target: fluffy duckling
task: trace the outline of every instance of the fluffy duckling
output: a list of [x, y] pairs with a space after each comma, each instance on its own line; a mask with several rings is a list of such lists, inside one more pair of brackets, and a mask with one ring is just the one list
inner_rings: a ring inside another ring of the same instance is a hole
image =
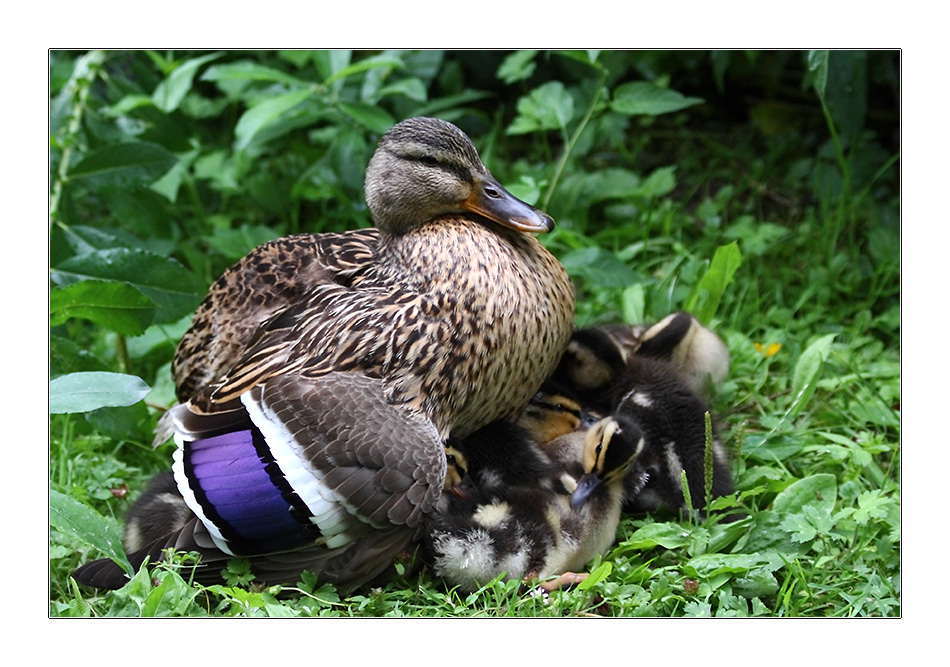
[[730, 360], [728, 349], [719, 337], [686, 312], [677, 312], [655, 324], [631, 326], [619, 324], [593, 326], [576, 331], [558, 367], [555, 378], [575, 391], [588, 404], [607, 410], [612, 408], [604, 399], [617, 392], [617, 383], [622, 377], [621, 370], [636, 357], [657, 359], [669, 362], [682, 376], [690, 389], [703, 396], [708, 396], [711, 389], [720, 386], [728, 375]]
[[[273, 296], [275, 308], [249, 318], [254, 328], [236, 335], [235, 352], [198, 352], [198, 366], [214, 370], [178, 375], [185, 401], [165, 413], [161, 428], [172, 432], [178, 445], [172, 467], [178, 491], [195, 517], [173, 535], [147, 548], [153, 561], [165, 545], [200, 552], [203, 563], [194, 571], [198, 581], [216, 581], [221, 564], [233, 556], [246, 556], [261, 583], [295, 583], [303, 569], [348, 590], [374, 580], [408, 544], [419, 538], [426, 518], [436, 510], [446, 478], [444, 442], [448, 436], [465, 437], [497, 419], [515, 419], [557, 364], [573, 330], [573, 289], [565, 271], [532, 234], [551, 230], [552, 218], [505, 192], [484, 166], [469, 138], [452, 123], [418, 117], [397, 124], [382, 137], [366, 172], [366, 198], [377, 228], [375, 244], [365, 238], [358, 258], [333, 256], [340, 270], [316, 271], [301, 291]], [[200, 326], [213, 322], [230, 298], [211, 301]], [[194, 349], [189, 342], [177, 355], [181, 369]], [[120, 570], [110, 584], [121, 587], [125, 580]]]
[[171, 471], [166, 471], [154, 476], [138, 499], [130, 506], [126, 514], [123, 541], [123, 547], [127, 553], [136, 553], [158, 539], [164, 538], [178, 531], [190, 520], [194, 518], [194, 513], [190, 510], [179, 492], [177, 484]]
[[[547, 591], [581, 581], [587, 574], [575, 572], [610, 546], [615, 537], [623, 499], [623, 476], [628, 462], [585, 453], [602, 449], [597, 441], [585, 440], [586, 424], [575, 401], [567, 397], [544, 393], [538, 395], [518, 424], [506, 423], [494, 424], [451, 446], [454, 460], [461, 469], [461, 483], [446, 494], [424, 540], [424, 551], [436, 574], [461, 590], [472, 591], [501, 574], [528, 581], [543, 580], [541, 587]], [[599, 458], [597, 473], [609, 480], [601, 489], [591, 487], [583, 498], [577, 491], [585, 458]], [[613, 447], [619, 459], [623, 445]], [[470, 447], [474, 457], [465, 454]], [[542, 444], [535, 437], [547, 438]]]
[[[615, 406], [610, 415], [600, 423], [602, 430], [610, 435], [610, 439], [624, 438], [629, 433], [635, 433], [644, 440], [644, 445], [626, 479], [626, 508], [631, 511], [655, 510], [663, 504], [673, 509], [685, 508], [686, 504], [682, 489], [681, 474], [685, 469], [693, 508], [700, 509], [705, 505], [706, 404], [670, 363], [653, 359], [634, 357], [618, 383], [624, 393], [609, 399]], [[733, 488], [726, 454], [713, 429], [712, 460], [712, 493], [714, 497], [731, 493]]]

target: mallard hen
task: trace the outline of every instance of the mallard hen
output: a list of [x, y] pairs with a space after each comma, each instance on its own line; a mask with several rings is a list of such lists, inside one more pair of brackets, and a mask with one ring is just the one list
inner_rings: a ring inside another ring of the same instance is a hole
[[[573, 289], [564, 269], [531, 234], [551, 230], [552, 218], [508, 194], [484, 167], [468, 137], [452, 123], [419, 117], [397, 124], [381, 138], [366, 175], [366, 200], [378, 229], [376, 243], [358, 241], [372, 255], [336, 263], [353, 269], [312, 269], [317, 284], [291, 293], [267, 297], [276, 307], [252, 332], [236, 335], [238, 354], [203, 352], [223, 374], [182, 372], [181, 377], [195, 377], [182, 394], [195, 393], [162, 417], [178, 442], [173, 469], [179, 491], [196, 516], [177, 533], [142, 550], [135, 558], [155, 557], [163, 546], [200, 551], [205, 565], [196, 571], [197, 580], [214, 579], [221, 563], [233, 555], [248, 557], [259, 582], [294, 583], [304, 568], [346, 589], [368, 583], [389, 566], [393, 556], [419, 537], [424, 518], [436, 508], [446, 476], [444, 441], [448, 436], [465, 437], [491, 421], [516, 418], [557, 363], [573, 331]], [[227, 344], [213, 341], [207, 351]]]

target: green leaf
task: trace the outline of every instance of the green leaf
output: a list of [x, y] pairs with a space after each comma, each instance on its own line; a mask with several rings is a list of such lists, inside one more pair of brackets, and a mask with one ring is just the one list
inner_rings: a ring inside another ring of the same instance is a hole
[[50, 414], [82, 413], [105, 407], [127, 406], [132, 405], [143, 399], [150, 391], [150, 387], [137, 376], [108, 372], [77, 372], [55, 378], [50, 381]]
[[190, 169], [193, 162], [199, 157], [200, 149], [196, 149], [180, 155], [172, 168], [150, 186], [152, 190], [162, 195], [172, 203], [176, 202], [179, 189], [182, 182]]
[[537, 50], [519, 50], [507, 56], [497, 70], [496, 76], [507, 84], [510, 84], [527, 79], [534, 73], [536, 66], [534, 59], [537, 53]]
[[644, 322], [646, 318], [645, 307], [645, 291], [643, 285], [639, 283], [635, 283], [625, 288], [621, 296], [622, 316], [624, 322], [631, 325], [640, 324]]
[[589, 573], [588, 577], [581, 582], [578, 586], [578, 590], [587, 590], [609, 577], [612, 571], [612, 565], [610, 561], [605, 561]]
[[345, 102], [340, 104], [340, 109], [348, 116], [376, 133], [383, 133], [395, 124], [395, 121], [389, 113], [382, 109], [372, 105]]
[[214, 53], [186, 61], [180, 65], [164, 80], [158, 84], [152, 95], [152, 100], [158, 108], [167, 113], [175, 111], [191, 88], [195, 74], [200, 67], [209, 61], [219, 58], [222, 54]]
[[87, 280], [61, 288], [50, 290], [50, 326], [57, 326], [72, 318], [78, 318], [90, 320], [112, 331], [129, 336], [136, 336], [143, 333], [151, 322], [155, 312], [155, 307], [150, 300], [137, 289], [125, 283], [93, 280]]
[[731, 574], [744, 573], [757, 569], [772, 571], [777, 570], [784, 566], [784, 561], [776, 551], [767, 550], [752, 554], [723, 554], [717, 553], [700, 555], [690, 559], [684, 567], [684, 573], [700, 578], [708, 578], [723, 574]]
[[297, 87], [306, 87], [312, 84], [279, 70], [249, 61], [240, 61], [211, 67], [201, 76], [201, 80], [217, 82], [238, 81], [262, 81], [282, 83]]
[[827, 50], [809, 50], [807, 57], [807, 65], [809, 70], [813, 75], [813, 86], [819, 98], [824, 101], [828, 78], [830, 52]]
[[573, 99], [561, 82], [553, 81], [541, 85], [519, 99], [517, 105], [518, 114], [506, 132], [510, 135], [522, 134], [535, 131], [552, 130], [556, 129], [565, 130], [567, 125], [574, 116], [574, 108]]
[[637, 277], [631, 269], [613, 253], [598, 247], [591, 246], [573, 251], [561, 257], [561, 262], [565, 269], [572, 275], [581, 276], [602, 287], [625, 287], [637, 281]]
[[736, 241], [729, 244], [718, 247], [707, 271], [699, 282], [695, 291], [687, 302], [686, 309], [691, 312], [702, 322], [710, 322], [715, 315], [726, 289], [731, 282], [736, 271], [741, 264], [741, 254]]
[[837, 496], [837, 485], [835, 475], [827, 473], [819, 473], [797, 481], [786, 488], [775, 498], [772, 509], [776, 512], [783, 512], [792, 514], [801, 512], [806, 505], [810, 505], [823, 512], [830, 514], [833, 509]]
[[176, 162], [176, 157], [162, 146], [146, 142], [130, 142], [126, 143], [108, 145], [91, 152], [68, 172], [68, 177], [71, 181], [89, 179], [98, 185], [120, 185], [127, 186], [139, 183], [149, 183], [170, 169]]
[[49, 493], [49, 515], [50, 525], [58, 531], [68, 534], [93, 547], [120, 565], [130, 575], [134, 572], [127, 559], [123, 548], [120, 528], [115, 520], [105, 518], [86, 505], [71, 497], [51, 489]]
[[328, 86], [337, 80], [342, 79], [357, 73], [380, 67], [387, 67], [397, 69], [403, 67], [403, 61], [399, 58], [391, 54], [380, 54], [357, 62], [337, 70], [329, 77], [325, 80], [323, 85]]
[[240, 150], [246, 149], [260, 132], [280, 119], [282, 115], [308, 99], [315, 93], [309, 88], [303, 88], [271, 97], [247, 110], [240, 118], [235, 128], [235, 149]]
[[816, 380], [829, 353], [836, 334], [828, 334], [812, 342], [801, 355], [796, 363], [792, 377], [792, 388], [794, 400], [790, 411], [792, 415], [799, 413], [813, 394], [817, 385]]
[[881, 519], [887, 516], [889, 507], [893, 504], [892, 500], [884, 495], [883, 491], [879, 489], [873, 489], [862, 492], [858, 499], [858, 506], [853, 515], [854, 520], [860, 525], [866, 525], [872, 519]]
[[676, 172], [676, 166], [670, 166], [657, 169], [650, 174], [637, 188], [634, 193], [638, 196], [652, 198], [660, 197], [668, 194], [674, 190], [676, 185], [675, 170]]
[[641, 527], [623, 542], [624, 546], [636, 549], [644, 550], [659, 546], [669, 549], [675, 549], [688, 545], [690, 540], [690, 533], [679, 525], [671, 523], [654, 523]]
[[421, 102], [426, 102], [428, 93], [424, 83], [419, 78], [413, 77], [412, 78], [402, 79], [391, 84], [385, 86], [378, 90], [373, 97], [374, 100], [378, 100], [390, 95], [401, 94], [414, 101]]
[[687, 97], [676, 91], [661, 87], [651, 82], [631, 82], [619, 86], [614, 92], [614, 98], [610, 105], [613, 111], [626, 115], [639, 115], [656, 116], [681, 110], [696, 105], [704, 103], [703, 98]]
[[136, 288], [151, 300], [156, 307], [154, 322], [163, 323], [176, 321], [195, 309], [203, 297], [206, 287], [203, 281], [175, 260], [142, 250], [125, 248], [112, 248], [92, 252], [66, 260], [50, 271], [52, 280], [63, 287], [86, 279], [101, 279], [124, 282]]

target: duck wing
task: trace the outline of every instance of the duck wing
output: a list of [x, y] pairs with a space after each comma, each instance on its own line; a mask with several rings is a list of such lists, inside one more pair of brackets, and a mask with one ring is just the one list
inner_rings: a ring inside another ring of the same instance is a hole
[[[278, 375], [242, 395], [243, 410], [208, 414], [189, 411], [187, 403], [171, 410], [179, 444], [173, 468], [179, 491], [197, 518], [166, 539], [159, 540], [129, 557], [134, 566], [160, 557], [163, 547], [200, 552], [203, 564], [195, 571], [198, 581], [214, 580], [230, 556], [248, 557], [259, 582], [293, 584], [303, 569], [346, 588], [366, 584], [389, 567], [394, 556], [419, 538], [424, 518], [433, 511], [441, 495], [446, 469], [444, 446], [434, 425], [418, 413], [388, 403], [381, 380], [363, 374], [334, 372], [313, 378], [297, 374]], [[88, 574], [93, 581], [103, 579], [92, 569]]]
[[260, 246], [226, 270], [214, 284], [194, 315], [191, 326], [179, 343], [172, 363], [172, 373], [179, 401], [184, 402], [221, 377], [233, 366], [260, 325], [302, 298], [312, 287], [327, 283], [353, 284], [371, 263], [378, 241], [378, 232], [375, 228], [337, 233], [303, 234], [280, 238]]

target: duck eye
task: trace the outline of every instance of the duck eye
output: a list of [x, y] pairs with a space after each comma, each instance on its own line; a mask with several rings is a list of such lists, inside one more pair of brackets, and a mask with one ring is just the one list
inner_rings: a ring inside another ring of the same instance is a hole
[[430, 155], [425, 155], [420, 158], [420, 161], [427, 166], [436, 166], [439, 164], [437, 159]]
[[484, 193], [488, 196], [492, 198], [501, 198], [501, 193], [496, 189], [490, 186], [484, 187]]

